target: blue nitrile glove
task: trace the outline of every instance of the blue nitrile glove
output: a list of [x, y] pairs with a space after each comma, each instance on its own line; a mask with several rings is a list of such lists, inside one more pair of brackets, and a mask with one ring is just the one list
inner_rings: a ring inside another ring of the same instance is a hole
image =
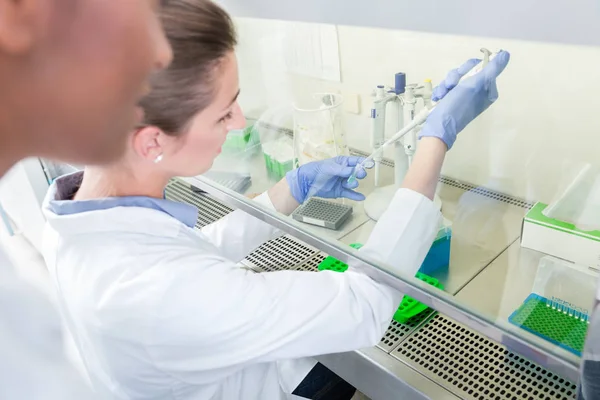
[[430, 114], [419, 135], [419, 139], [423, 137], [436, 137], [442, 140], [450, 150], [458, 134], [474, 119], [489, 107], [498, 97], [496, 79], [508, 64], [510, 57], [509, 52], [502, 51], [477, 74], [459, 83], [461, 78], [481, 61], [473, 58], [457, 69], [451, 71], [443, 82], [433, 90], [432, 101], [441, 101]]
[[[299, 203], [303, 203], [307, 199], [314, 196], [325, 198], [338, 198], [343, 197], [357, 201], [361, 201], [365, 199], [364, 195], [353, 190], [359, 186], [357, 180], [349, 184], [347, 181], [353, 171], [355, 166], [363, 161], [364, 157], [350, 156], [339, 156], [334, 158], [308, 163], [287, 173], [286, 178], [288, 184], [292, 195]], [[366, 177], [366, 171], [360, 167], [356, 176], [359, 179]], [[364, 168], [372, 168], [372, 162], [366, 164]]]

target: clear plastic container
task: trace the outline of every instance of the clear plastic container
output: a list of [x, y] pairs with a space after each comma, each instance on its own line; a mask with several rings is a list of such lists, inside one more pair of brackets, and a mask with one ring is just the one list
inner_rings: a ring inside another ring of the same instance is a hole
[[348, 155], [348, 151], [345, 134], [343, 114], [343, 98], [340, 94], [326, 93], [316, 93], [294, 102], [294, 153], [299, 165], [303, 165], [309, 162], [326, 159], [340, 155]]
[[254, 123], [254, 129], [258, 134], [262, 148], [265, 165], [269, 179], [277, 181], [283, 178], [287, 172], [292, 170], [296, 165], [294, 154], [292, 132], [293, 109], [289, 106], [270, 108], [263, 113], [259, 119]]
[[550, 256], [545, 256], [540, 260], [534, 283], [532, 292], [551, 301], [553, 307], [559, 307], [562, 309], [573, 310], [583, 315], [589, 315], [592, 307], [596, 289], [596, 283], [599, 275], [587, 267], [572, 263]]
[[269, 178], [277, 181], [283, 178], [287, 172], [291, 171], [294, 167], [294, 159], [292, 143], [290, 139], [280, 138], [279, 140], [263, 144], [263, 154]]

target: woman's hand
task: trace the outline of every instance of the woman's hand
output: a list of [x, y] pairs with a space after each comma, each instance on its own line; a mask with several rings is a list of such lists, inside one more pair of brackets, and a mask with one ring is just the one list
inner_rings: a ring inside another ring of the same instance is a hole
[[[309, 163], [287, 173], [286, 180], [289, 186], [291, 194], [298, 203], [302, 203], [309, 198], [315, 196], [325, 198], [346, 198], [357, 201], [361, 201], [365, 199], [364, 195], [353, 190], [357, 188], [359, 184], [356, 180], [348, 184], [348, 179], [354, 170], [354, 167], [362, 162], [365, 158], [354, 156], [339, 156], [334, 158]], [[360, 167], [356, 177], [359, 179], [366, 177], [366, 171]], [[371, 162], [364, 166], [370, 169], [374, 164]]]
[[411, 166], [403, 182], [403, 187], [422, 194], [433, 200], [441, 169], [447, 150], [452, 147], [458, 133], [469, 123], [489, 107], [498, 97], [496, 78], [505, 68], [510, 58], [509, 53], [502, 51], [479, 73], [459, 83], [460, 79], [472, 68], [477, 64], [479, 60], [470, 60], [457, 69], [450, 72], [447, 77], [434, 91], [432, 100], [440, 102], [431, 113], [419, 135], [420, 142]]
[[510, 57], [509, 53], [503, 50], [477, 74], [459, 83], [460, 79], [480, 61], [478, 60], [470, 60], [457, 69], [450, 71], [447, 77], [439, 86], [434, 89], [432, 101], [441, 101], [431, 113], [418, 137], [435, 137], [442, 140], [449, 150], [454, 143], [458, 134], [474, 119], [487, 109], [499, 97], [495, 79], [502, 73], [509, 61]]

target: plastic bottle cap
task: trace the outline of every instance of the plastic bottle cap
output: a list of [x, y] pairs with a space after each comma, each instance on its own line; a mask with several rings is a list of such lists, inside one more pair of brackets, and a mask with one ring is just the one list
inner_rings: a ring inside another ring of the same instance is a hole
[[431, 79], [425, 79], [425, 81], [423, 82], [430, 83], [433, 81]]
[[405, 92], [406, 84], [406, 74], [401, 72], [395, 74], [395, 78], [394, 91], [397, 94], [401, 94]]

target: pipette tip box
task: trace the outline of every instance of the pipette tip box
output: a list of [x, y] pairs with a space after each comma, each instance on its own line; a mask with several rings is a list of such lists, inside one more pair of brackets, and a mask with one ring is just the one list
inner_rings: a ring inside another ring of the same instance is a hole
[[263, 154], [268, 176], [274, 180], [281, 180], [286, 174], [288, 172], [292, 170], [294, 166], [294, 161], [291, 159], [284, 161], [280, 161], [275, 157], [265, 152]]
[[334, 230], [338, 230], [349, 217], [352, 213], [352, 206], [330, 202], [319, 198], [313, 197], [297, 209], [291, 216], [296, 220], [306, 223]]
[[523, 220], [521, 236], [521, 246], [578, 264], [600, 269], [600, 231], [582, 231], [572, 224], [561, 220], [550, 218], [543, 214], [548, 205], [538, 202], [528, 212]]
[[287, 173], [293, 169], [296, 163], [296, 160], [293, 153], [293, 146], [285, 139], [279, 139], [281, 140], [271, 142], [263, 143], [262, 147], [266, 170], [270, 179], [278, 181], [282, 179]]
[[581, 355], [584, 345], [589, 322], [587, 316], [571, 309], [555, 305], [549, 300], [532, 292], [523, 303], [509, 318], [509, 322], [527, 331], [543, 338], [577, 355]]

